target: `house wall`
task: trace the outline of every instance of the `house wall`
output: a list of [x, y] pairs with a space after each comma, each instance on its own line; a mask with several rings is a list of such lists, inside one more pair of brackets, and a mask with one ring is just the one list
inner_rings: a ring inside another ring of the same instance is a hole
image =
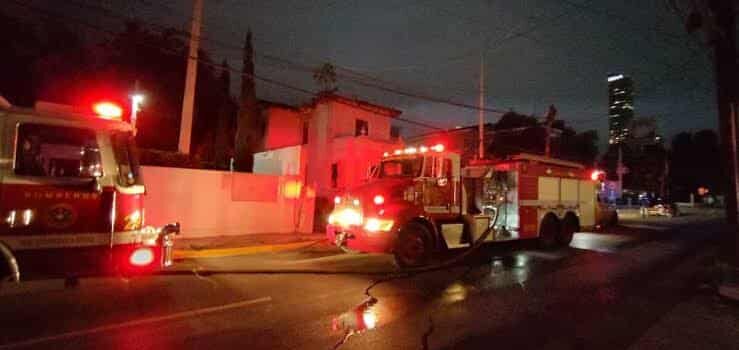
[[257, 174], [274, 175], [294, 175], [296, 176], [304, 174], [305, 158], [305, 146], [301, 145], [292, 146], [260, 152], [254, 154], [254, 162], [253, 173]]
[[202, 237], [264, 233], [277, 233], [312, 232], [314, 205], [314, 197], [310, 188], [305, 188], [300, 178], [296, 176], [278, 176], [191, 169], [144, 166], [142, 172], [145, 179], [147, 192], [144, 198], [146, 224], [158, 226], [177, 221], [181, 223], [182, 237]]
[[303, 123], [297, 110], [277, 107], [270, 107], [265, 110], [267, 124], [264, 142], [264, 150], [270, 150], [290, 146], [302, 144]]
[[336, 101], [330, 101], [332, 116], [332, 137], [355, 136], [356, 119], [360, 119], [368, 122], [368, 137], [380, 140], [390, 140], [390, 117], [376, 113], [358, 106], [354, 106]]

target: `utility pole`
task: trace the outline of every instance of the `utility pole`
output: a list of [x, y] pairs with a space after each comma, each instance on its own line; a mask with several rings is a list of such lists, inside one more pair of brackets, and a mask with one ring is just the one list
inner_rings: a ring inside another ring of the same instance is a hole
[[485, 155], [484, 144], [484, 54], [481, 52], [480, 61], [479, 88], [479, 100], [478, 123], [478, 131], [479, 135], [478, 150], [478, 155], [479, 159], [484, 159]]
[[181, 117], [178, 149], [180, 153], [189, 154], [191, 141], [195, 91], [197, 75], [198, 55], [202, 20], [203, 0], [193, 0], [193, 13], [191, 27], [187, 71]]
[[[733, 108], [737, 100], [737, 85], [736, 78], [739, 73], [736, 54], [736, 23], [735, 6], [733, 1], [719, 0], [709, 0], [708, 4], [714, 19], [713, 37], [714, 55], [714, 62], [718, 108], [719, 125], [726, 173], [726, 215], [727, 223], [733, 226], [737, 225], [737, 216], [736, 141], [734, 128], [736, 123]], [[735, 254], [739, 255], [739, 237], [734, 237], [736, 248]]]
[[551, 139], [552, 125], [556, 117], [557, 111], [554, 105], [550, 105], [546, 117], [546, 124], [545, 147], [545, 156], [550, 158], [551, 154]]

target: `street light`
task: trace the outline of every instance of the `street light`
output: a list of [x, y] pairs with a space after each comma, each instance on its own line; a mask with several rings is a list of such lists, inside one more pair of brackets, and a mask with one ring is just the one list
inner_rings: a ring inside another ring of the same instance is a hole
[[133, 128], [134, 136], [136, 133], [137, 129], [136, 127], [137, 115], [144, 100], [144, 95], [139, 93], [134, 93], [136, 94], [131, 95], [132, 106], [131, 107], [131, 123]]

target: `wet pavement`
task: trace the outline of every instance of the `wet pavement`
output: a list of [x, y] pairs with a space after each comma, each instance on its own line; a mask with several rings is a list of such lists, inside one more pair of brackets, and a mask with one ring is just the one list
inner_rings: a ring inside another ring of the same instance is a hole
[[[543, 252], [528, 243], [499, 244], [455, 267], [415, 274], [398, 272], [390, 256], [369, 254], [350, 255], [321, 244], [296, 251], [234, 257], [180, 261], [173, 273], [127, 280], [111, 278], [82, 279], [78, 288], [65, 289], [61, 281], [36, 281], [0, 290], [0, 349], [201, 349], [226, 349], [242, 347], [253, 349], [355, 349], [488, 348], [496, 346], [548, 349], [628, 348], [643, 339], [653, 340], [661, 334], [655, 324], [678, 304], [696, 296], [696, 276], [707, 260], [720, 227], [715, 218], [698, 216], [628, 222], [612, 233], [577, 233], [571, 247]], [[439, 258], [444, 259], [458, 253], [453, 252]]]

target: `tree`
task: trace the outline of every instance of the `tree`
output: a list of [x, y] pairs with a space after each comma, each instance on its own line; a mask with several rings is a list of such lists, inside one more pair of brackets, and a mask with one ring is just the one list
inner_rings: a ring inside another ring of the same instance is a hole
[[322, 65], [314, 70], [313, 74], [313, 78], [315, 82], [320, 86], [321, 92], [326, 93], [335, 92], [337, 89], [336, 84], [337, 78], [334, 66], [327, 62]]
[[244, 47], [243, 66], [241, 94], [240, 105], [237, 122], [237, 128], [235, 136], [235, 157], [234, 164], [235, 170], [240, 171], [251, 172], [253, 168], [253, 153], [258, 141], [258, 122], [259, 114], [256, 95], [254, 77], [254, 57], [252, 41], [252, 34], [250, 30], [247, 34]]
[[229, 159], [233, 154], [236, 123], [236, 115], [238, 108], [230, 95], [230, 68], [224, 59], [221, 66], [220, 86], [223, 91], [222, 95], [223, 99], [220, 104], [217, 116], [217, 124], [214, 143], [214, 159], [215, 167], [219, 169], [229, 169]]
[[695, 133], [683, 132], [673, 137], [671, 151], [670, 174], [671, 192], [676, 200], [687, 201], [691, 193], [695, 194], [698, 187], [706, 187], [713, 193], [723, 193], [725, 189], [722, 179], [723, 166], [720, 156], [718, 135], [712, 130], [702, 130]]
[[[96, 101], [102, 99], [114, 100], [127, 108], [130, 103], [129, 96], [137, 80], [147, 99], [139, 115], [137, 141], [140, 147], [176, 151], [187, 55], [186, 44], [173, 28], [155, 32], [134, 21], [126, 22], [122, 31], [104, 40], [92, 43], [79, 39], [79, 45], [69, 46], [62, 39], [70, 34], [58, 33], [40, 41], [50, 43], [43, 45], [39, 58], [26, 64], [33, 66], [37, 83], [33, 91], [34, 98], [86, 108]], [[193, 149], [199, 150], [198, 157], [209, 162], [212, 158], [213, 140], [216, 124], [215, 112], [228, 92], [220, 88], [219, 78], [207, 53], [201, 51], [198, 69], [198, 93], [195, 98]], [[74, 45], [73, 39], [64, 39]]]
[[[492, 143], [488, 145], [487, 153], [499, 157], [504, 157], [512, 154], [523, 153], [544, 154], [545, 148], [546, 127], [540, 124], [536, 117], [519, 114], [511, 110], [503, 115], [493, 128], [495, 132]], [[581, 133], [577, 133], [574, 129], [567, 127], [563, 120], [555, 120], [552, 124], [552, 128], [559, 131], [559, 136], [552, 139], [552, 156], [558, 158], [569, 160], [589, 165], [595, 162], [598, 152], [597, 143], [598, 137], [596, 131], [592, 130]]]

